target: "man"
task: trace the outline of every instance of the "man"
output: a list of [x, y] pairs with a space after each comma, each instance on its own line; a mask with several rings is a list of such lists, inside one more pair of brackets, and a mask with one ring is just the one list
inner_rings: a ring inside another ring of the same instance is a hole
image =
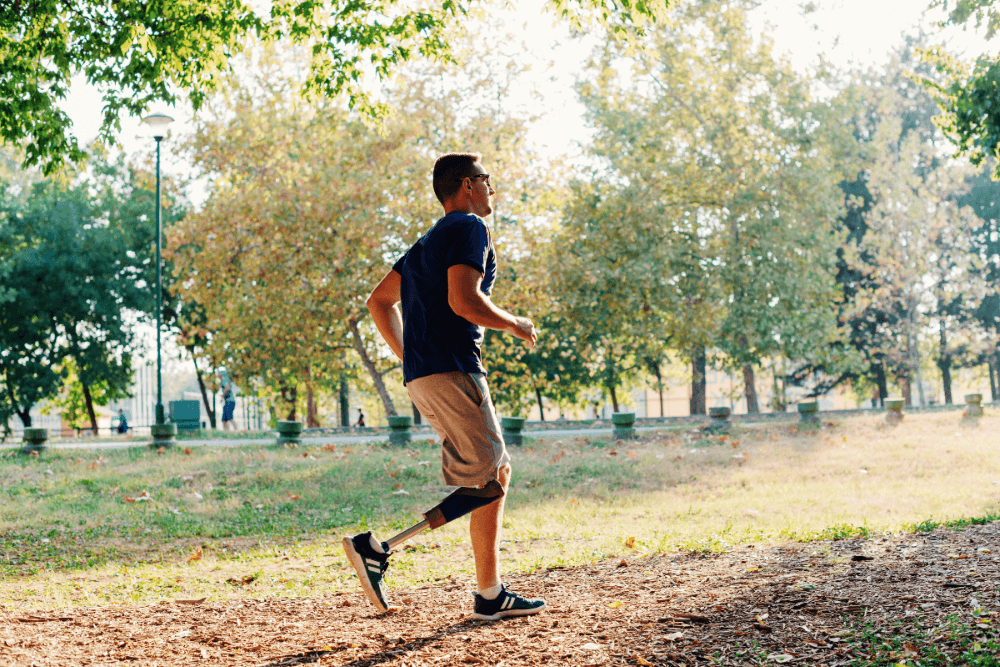
[[224, 432], [230, 430], [235, 431], [237, 430], [234, 418], [236, 405], [235, 388], [230, 378], [226, 369], [220, 369], [220, 387], [222, 391], [223, 401], [222, 423]]
[[127, 418], [122, 409], [120, 408], [118, 418], [117, 416], [118, 421], [117, 432], [120, 434], [127, 434], [129, 428]]
[[[378, 330], [403, 365], [404, 381], [412, 402], [437, 432], [442, 442], [442, 472], [447, 485], [478, 488], [496, 479], [506, 494], [511, 474], [509, 459], [487, 385], [481, 355], [484, 327], [510, 333], [533, 347], [537, 335], [531, 319], [515, 316], [495, 306], [489, 298], [498, 272], [490, 231], [482, 218], [492, 214], [490, 177], [474, 153], [454, 153], [438, 157], [433, 169], [433, 189], [446, 214], [390, 269], [366, 301]], [[471, 512], [470, 529], [478, 589], [474, 596], [474, 618], [486, 620], [537, 613], [546, 605], [542, 599], [529, 599], [508, 591], [499, 574], [499, 543], [505, 497]], [[357, 572], [369, 601], [382, 612], [389, 609], [381, 585], [388, 562], [387, 546], [368, 532], [343, 540], [348, 559]]]

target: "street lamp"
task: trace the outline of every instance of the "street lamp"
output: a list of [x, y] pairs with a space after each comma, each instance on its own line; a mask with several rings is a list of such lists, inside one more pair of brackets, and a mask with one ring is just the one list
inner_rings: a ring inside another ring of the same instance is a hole
[[162, 275], [161, 245], [162, 233], [161, 210], [161, 195], [160, 144], [166, 133], [166, 129], [174, 119], [164, 114], [153, 113], [141, 121], [151, 127], [156, 144], [156, 197], [155, 210], [156, 232], [156, 337], [157, 359], [157, 400], [155, 410], [156, 423], [150, 427], [153, 438], [152, 446], [156, 447], [175, 444], [176, 425], [166, 423], [162, 398], [161, 340], [162, 288]]

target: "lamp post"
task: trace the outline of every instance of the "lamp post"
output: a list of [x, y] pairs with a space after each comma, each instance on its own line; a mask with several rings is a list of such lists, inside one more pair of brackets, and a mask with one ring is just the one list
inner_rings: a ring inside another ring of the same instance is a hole
[[161, 248], [162, 239], [161, 198], [160, 144], [166, 133], [166, 129], [174, 119], [164, 114], [155, 113], [144, 118], [142, 122], [148, 125], [152, 130], [157, 152], [156, 163], [156, 194], [155, 211], [156, 233], [156, 339], [157, 361], [157, 394], [155, 412], [156, 423], [151, 425], [152, 441], [151, 446], [155, 447], [175, 445], [176, 425], [166, 423], [162, 398], [161, 338], [162, 294], [162, 271]]

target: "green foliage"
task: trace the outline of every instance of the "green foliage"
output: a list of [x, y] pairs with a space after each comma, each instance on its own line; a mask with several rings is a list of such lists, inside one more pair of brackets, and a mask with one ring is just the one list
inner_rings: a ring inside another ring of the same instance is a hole
[[[131, 358], [136, 343], [132, 327], [135, 317], [152, 310], [151, 285], [155, 272], [150, 259], [154, 228], [142, 203], [148, 192], [143, 189], [141, 175], [128, 170], [123, 163], [105, 164], [96, 161], [90, 170], [76, 174], [64, 174], [59, 180], [34, 182], [22, 196], [8, 200], [0, 222], [0, 238], [8, 239], [4, 245], [12, 250], [0, 265], [5, 267], [7, 299], [0, 303], [1, 336], [0, 375], [4, 393], [3, 410], [18, 414], [25, 425], [30, 425], [30, 407], [56, 393], [68, 368], [72, 367], [87, 404], [92, 405], [95, 388], [102, 401], [123, 397], [131, 381]], [[92, 424], [95, 417], [88, 406]]]
[[[944, 113], [938, 120], [945, 134], [956, 146], [959, 155], [967, 155], [977, 167], [989, 157], [1000, 157], [1000, 117], [997, 106], [997, 90], [1000, 83], [1000, 59], [994, 56], [981, 56], [971, 66], [938, 47], [923, 50], [925, 60], [936, 67], [937, 77], [924, 77], [923, 82], [935, 95]], [[949, 12], [947, 23], [955, 25], [966, 25], [972, 21], [977, 29], [985, 26], [987, 39], [992, 38], [1000, 25], [1000, 11], [995, 0], [934, 0], [932, 6], [942, 8]]]
[[[0, 138], [12, 143], [26, 141], [26, 164], [43, 164], [49, 172], [65, 159], [80, 160], [86, 156], [70, 130], [71, 121], [58, 104], [68, 93], [72, 78], [79, 74], [102, 89], [104, 108], [101, 137], [113, 144], [122, 113], [141, 115], [155, 102], [174, 103], [184, 94], [198, 111], [233, 70], [232, 61], [250, 42], [295, 44], [310, 52], [305, 90], [315, 98], [348, 97], [351, 105], [369, 113], [385, 113], [385, 107], [371, 100], [363, 85], [365, 70], [373, 71], [380, 80], [387, 81], [400, 65], [418, 54], [426, 58], [447, 59], [451, 52], [444, 34], [448, 22], [466, 16], [480, 0], [459, 0], [413, 5], [393, 0], [341, 4], [312, 0], [275, 0], [266, 16], [241, 0], [212, 0], [194, 3], [184, 0], [164, 0], [153, 4], [131, 1], [109, 4], [95, 0], [22, 0], [0, 7], [0, 99], [6, 110], [0, 117]], [[621, 25], [653, 18], [661, 2], [608, 3], [595, 0], [552, 0], [551, 8], [582, 26], [592, 21]]]
[[[53, 408], [59, 409], [62, 420], [72, 428], [83, 429], [91, 425], [88, 406], [83, 384], [79, 378], [75, 362], [72, 357], [67, 357], [59, 366], [58, 370], [64, 379], [57, 395], [48, 399], [41, 413], [50, 414]], [[93, 406], [105, 406], [112, 400], [123, 397], [120, 391], [109, 386], [106, 380], [99, 378], [87, 387]]]
[[655, 25], [634, 52], [610, 41], [591, 63], [592, 80], [581, 84], [580, 92], [597, 133], [593, 152], [610, 170], [610, 176], [578, 188], [567, 214], [565, 241], [572, 257], [560, 295], [591, 332], [603, 325], [601, 335], [623, 337], [601, 345], [625, 358], [651, 339], [688, 357], [696, 346], [709, 345], [720, 351], [722, 364], [751, 369], [767, 358], [785, 357], [798, 363], [831, 359], [833, 345], [840, 337], [836, 324], [835, 248], [837, 237], [834, 221], [841, 201], [836, 190], [836, 136], [830, 133], [827, 106], [810, 97], [809, 82], [773, 55], [770, 37], [752, 35], [745, 18], [750, 4], [701, 2], [679, 6], [673, 22]]

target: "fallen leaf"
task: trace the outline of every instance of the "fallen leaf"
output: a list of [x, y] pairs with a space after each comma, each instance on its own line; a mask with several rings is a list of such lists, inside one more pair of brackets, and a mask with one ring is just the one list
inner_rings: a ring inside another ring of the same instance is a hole
[[767, 659], [775, 662], [782, 663], [790, 661], [793, 659], [793, 656], [785, 653], [778, 654], [771, 654], [767, 656]]
[[625, 540], [624, 545], [626, 548], [633, 549], [635, 548], [635, 543], [636, 539], [634, 536], [630, 536]]
[[654, 664], [654, 663], [649, 662], [640, 656], [636, 656], [637, 663], [640, 665], [645, 666], [650, 666]]
[[664, 636], [662, 640], [671, 642], [676, 641], [680, 639], [684, 636], [683, 632], [675, 632]]
[[400, 488], [399, 489], [392, 492], [393, 495], [410, 495], [409, 492], [404, 489]]
[[203, 598], [190, 600], [174, 600], [173, 602], [177, 604], [192, 605], [196, 605], [201, 604], [207, 600], [204, 596]]
[[190, 563], [201, 560], [203, 556], [203, 550], [200, 545], [195, 552], [194, 552], [187, 558], [187, 562]]
[[602, 646], [598, 644], [594, 643], [586, 643], [580, 647], [584, 650], [598, 650], [602, 648]]
[[608, 604], [608, 607], [612, 609], [616, 609], [624, 605], [623, 604], [622, 602], [618, 600], [614, 600], [614, 601]]
[[628, 564], [627, 560], [623, 559], [621, 559], [617, 566], [618, 567], [626, 567], [629, 565]]
[[193, 453], [193, 449], [192, 451], [189, 447], [185, 447], [183, 451], [185, 455], [189, 455]]
[[157, 454], [162, 454], [166, 451], [165, 447], [161, 446], [156, 451]]
[[293, 501], [298, 501], [299, 499], [299, 495], [297, 494], [291, 494], [290, 491], [287, 495], [287, 499]]

